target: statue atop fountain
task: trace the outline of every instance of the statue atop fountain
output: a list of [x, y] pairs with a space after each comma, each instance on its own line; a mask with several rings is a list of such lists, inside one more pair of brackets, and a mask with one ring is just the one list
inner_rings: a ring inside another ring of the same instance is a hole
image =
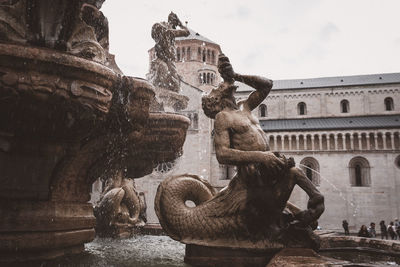
[[[194, 245], [240, 249], [275, 250], [287, 247], [305, 247], [319, 249], [319, 237], [312, 232], [317, 225], [316, 221], [324, 211], [324, 199], [322, 195], [300, 169], [296, 168], [293, 158], [285, 158], [281, 153], [269, 151], [267, 140], [256, 118], [251, 113], [268, 95], [272, 87], [272, 81], [266, 78], [235, 73], [227, 57], [222, 54], [219, 58], [218, 68], [224, 81], [201, 100], [204, 112], [209, 118], [214, 119], [215, 131], [214, 140], [217, 159], [222, 164], [236, 165], [238, 171], [227, 187], [216, 193], [209, 183], [195, 175], [184, 175], [169, 177], [161, 183], [158, 189], [155, 202], [157, 215], [164, 230], [173, 238], [187, 244]], [[300, 186], [309, 196], [308, 207], [305, 211], [287, 202], [295, 185]], [[236, 88], [234, 81], [242, 82], [256, 89], [246, 100], [236, 103], [234, 95]], [[191, 208], [184, 205], [187, 200], [193, 201], [197, 207]]]
[[155, 109], [170, 111], [174, 110], [175, 111], [184, 109], [187, 105], [188, 99], [179, 94], [180, 90], [180, 78], [177, 71], [175, 63], [176, 59], [176, 55], [175, 38], [188, 36], [190, 34], [188, 29], [181, 22], [175, 13], [171, 12], [168, 17], [168, 22], [163, 22], [155, 23], [152, 28], [151, 35], [155, 42], [155, 59], [150, 62], [150, 70], [148, 76], [148, 80], [156, 87], [156, 97], [158, 97], [160, 103], [156, 104]]

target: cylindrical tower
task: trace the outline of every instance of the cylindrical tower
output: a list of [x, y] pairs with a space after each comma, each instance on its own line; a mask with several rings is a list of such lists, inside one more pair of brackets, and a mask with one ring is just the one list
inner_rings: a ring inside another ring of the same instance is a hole
[[[206, 92], [207, 92], [216, 87], [221, 80], [220, 76], [217, 69], [217, 65], [218, 57], [221, 52], [220, 46], [214, 42], [196, 32], [189, 28], [190, 35], [186, 37], [179, 37], [175, 39], [176, 43], [176, 64], [177, 70], [183, 81]], [[149, 53], [150, 61], [155, 58], [154, 48], [150, 48]]]

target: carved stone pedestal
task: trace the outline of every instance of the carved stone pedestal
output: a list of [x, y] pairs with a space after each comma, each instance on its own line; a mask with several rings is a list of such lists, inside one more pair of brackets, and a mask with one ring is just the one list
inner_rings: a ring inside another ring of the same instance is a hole
[[83, 203], [76, 203], [44, 201], [2, 201], [0, 209], [1, 213], [2, 221], [0, 225], [0, 255], [1, 261], [23, 261], [41, 259], [47, 259], [56, 257], [71, 253], [80, 253], [84, 248], [83, 244], [93, 240], [95, 235], [94, 231], [95, 219], [93, 216], [92, 205]]

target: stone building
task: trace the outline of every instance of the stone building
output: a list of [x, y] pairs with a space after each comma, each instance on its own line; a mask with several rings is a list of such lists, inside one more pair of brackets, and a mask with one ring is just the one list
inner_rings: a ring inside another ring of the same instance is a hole
[[[254, 113], [268, 137], [271, 150], [283, 152], [287, 156], [293, 157], [298, 165], [325, 196], [326, 210], [320, 220], [320, 226], [324, 229], [341, 229], [341, 223], [345, 218], [350, 222], [350, 231], [357, 231], [362, 224], [377, 223], [381, 220], [388, 222], [400, 216], [400, 73], [286, 80], [276, 80], [270, 94]], [[151, 175], [136, 180], [137, 188], [146, 194], [148, 223], [158, 223], [154, 210], [154, 197], [159, 183], [168, 175], [187, 173], [197, 174], [209, 180], [214, 187], [221, 188], [227, 185], [235, 173], [234, 166], [220, 165], [216, 160], [212, 137], [213, 122], [204, 115], [201, 106], [201, 95], [217, 86], [221, 79], [217, 70], [217, 59], [221, 50], [219, 45], [190, 29], [190, 36], [176, 39], [177, 53], [177, 68], [182, 80], [181, 85], [182, 94], [189, 97], [188, 107], [183, 111], [191, 120], [182, 157], [174, 162], [159, 164]], [[296, 187], [291, 198], [293, 202], [302, 208], [306, 208], [308, 198], [303, 191]], [[245, 98], [253, 89], [243, 84], [238, 83], [237, 100]], [[154, 59], [154, 51], [150, 48], [149, 55], [150, 60]]]
[[[287, 156], [293, 157], [297, 163], [325, 196], [326, 209], [320, 220], [320, 226], [324, 229], [341, 229], [341, 221], [346, 218], [350, 224], [350, 230], [357, 231], [362, 224], [377, 223], [381, 220], [388, 222], [400, 216], [400, 73], [363, 75], [352, 76], [274, 81], [274, 86], [269, 96], [254, 112], [267, 136], [271, 150], [283, 152]], [[296, 188], [291, 198], [294, 203], [305, 209], [308, 198], [303, 191]], [[241, 83], [237, 95], [239, 99], [246, 97], [253, 89]]]

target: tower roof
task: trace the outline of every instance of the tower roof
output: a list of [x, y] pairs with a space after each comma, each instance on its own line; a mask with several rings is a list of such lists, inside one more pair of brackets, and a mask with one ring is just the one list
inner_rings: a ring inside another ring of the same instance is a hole
[[189, 28], [188, 29], [190, 33], [187, 37], [177, 37], [175, 40], [179, 41], [184, 40], [199, 40], [205, 42], [211, 43], [214, 44], [218, 44], [201, 35], [197, 32]]

